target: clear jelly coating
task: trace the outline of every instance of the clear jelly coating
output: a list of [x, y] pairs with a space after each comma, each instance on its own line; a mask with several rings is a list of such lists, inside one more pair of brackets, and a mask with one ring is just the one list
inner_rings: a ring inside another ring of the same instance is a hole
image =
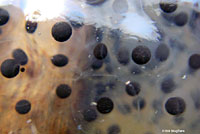
[[199, 83], [200, 77], [200, 9], [198, 0], [0, 0], [0, 134], [165, 134], [169, 133], [190, 134], [200, 134], [200, 89]]

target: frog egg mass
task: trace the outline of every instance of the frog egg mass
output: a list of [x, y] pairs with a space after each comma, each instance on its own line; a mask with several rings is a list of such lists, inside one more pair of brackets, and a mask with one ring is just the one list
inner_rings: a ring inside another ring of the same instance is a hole
[[200, 9], [198, 0], [58, 0], [33, 0], [0, 0], [0, 134], [165, 134], [169, 133], [190, 134], [200, 134], [200, 89], [199, 85], [200, 75]]

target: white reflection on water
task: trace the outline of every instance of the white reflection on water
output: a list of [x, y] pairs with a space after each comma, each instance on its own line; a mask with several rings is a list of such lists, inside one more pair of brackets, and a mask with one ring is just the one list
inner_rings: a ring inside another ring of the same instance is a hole
[[[159, 2], [161, 0], [127, 0], [128, 4], [128, 12], [120, 14], [115, 13], [112, 7], [114, 0], [109, 0], [101, 6], [92, 6], [85, 3], [85, 0], [8, 0], [0, 0], [0, 5], [4, 5], [11, 4], [20, 7], [24, 12], [28, 19], [34, 18], [37, 21], [46, 21], [50, 19], [58, 18], [68, 18], [72, 20], [78, 21], [78, 22], [92, 25], [96, 25], [96, 27], [107, 27], [111, 29], [120, 29], [124, 34], [128, 34], [134, 37], [137, 37], [156, 41], [159, 36], [157, 28], [154, 21], [143, 11], [143, 6], [151, 6]], [[180, 2], [189, 2], [194, 3], [199, 1], [197, 0], [177, 0]]]

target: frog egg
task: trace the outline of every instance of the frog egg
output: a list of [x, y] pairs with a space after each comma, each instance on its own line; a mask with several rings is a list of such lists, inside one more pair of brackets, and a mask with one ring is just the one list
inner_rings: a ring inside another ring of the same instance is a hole
[[199, 2], [195, 0], [101, 0], [62, 0], [58, 1], [20, 0], [11, 1], [7, 0], [0, 0], [0, 7], [0, 111], [0, 134], [151, 134], [176, 133], [199, 134], [200, 126], [200, 89], [198, 84], [200, 77], [200, 51], [199, 47], [200, 39], [200, 15]]

